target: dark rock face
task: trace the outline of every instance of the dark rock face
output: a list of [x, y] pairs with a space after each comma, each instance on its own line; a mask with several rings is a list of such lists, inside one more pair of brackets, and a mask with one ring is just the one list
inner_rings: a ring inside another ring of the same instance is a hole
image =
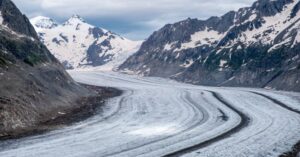
[[30, 36], [36, 39], [38, 39], [38, 38], [37, 34], [34, 29], [31, 25], [27, 17], [21, 13], [15, 5], [9, 0], [0, 0], [0, 9], [2, 14], [3, 20], [3, 24], [8, 26], [10, 28], [16, 32]]
[[101, 46], [106, 45], [106, 46], [111, 48], [110, 44], [104, 41], [101, 45], [94, 43], [90, 46], [89, 47], [87, 51], [87, 60], [89, 63], [91, 65], [95, 67], [95, 66], [99, 66], [103, 65], [112, 60], [112, 57], [115, 56], [111, 54], [107, 55], [103, 55], [105, 52], [106, 51], [102, 49]]
[[283, 90], [287, 90], [300, 91], [299, 64], [300, 51], [299, 50], [300, 42], [299, 25], [300, 27], [299, 6], [299, 2], [292, 0], [279, 0], [275, 1], [267, 0], [259, 0], [250, 7], [240, 9], [236, 12], [232, 11], [220, 17], [212, 17], [206, 20], [189, 19], [173, 24], [169, 24], [152, 34], [142, 45], [139, 51], [119, 67], [119, 70], [129, 70], [147, 76], [155, 76], [172, 78], [177, 80], [195, 84], [215, 86], [237, 86], [256, 87], [273, 88]]
[[104, 33], [102, 29], [96, 27], [94, 28], [89, 29], [89, 33], [93, 35], [94, 37], [94, 38], [98, 39], [104, 36], [108, 37], [107, 38], [101, 42], [99, 43], [96, 41], [89, 46], [87, 52], [87, 58], [88, 64], [86, 65], [91, 65], [95, 67], [96, 66], [100, 66], [105, 64], [111, 61], [114, 56], [113, 54], [107, 54], [105, 53], [114, 48], [111, 45], [111, 39], [113, 39], [115, 38], [111, 32], [108, 32]]
[[105, 35], [105, 34], [101, 28], [96, 27], [94, 28], [90, 28], [89, 30], [89, 34], [93, 34], [94, 39], [95, 38], [99, 38]]
[[46, 121], [59, 115], [59, 112], [64, 112], [77, 107], [75, 102], [77, 98], [87, 96], [91, 94], [91, 92], [75, 83], [67, 73], [63, 69], [63, 67], [39, 40], [36, 33], [26, 17], [20, 13], [20, 12], [10, 0], [0, 0], [0, 10], [4, 19], [3, 24], [0, 24], [0, 110], [0, 136], [12, 135], [20, 133], [28, 130], [41, 122]]
[[297, 3], [297, 4], [293, 9], [291, 13], [291, 17], [294, 18], [296, 16], [300, 9], [300, 2]]
[[268, 0], [259, 0], [253, 4], [252, 9], [254, 9], [258, 10], [261, 16], [273, 16], [279, 12], [281, 12], [282, 11], [284, 6], [289, 3], [291, 3], [295, 0], [278, 0], [274, 1]]

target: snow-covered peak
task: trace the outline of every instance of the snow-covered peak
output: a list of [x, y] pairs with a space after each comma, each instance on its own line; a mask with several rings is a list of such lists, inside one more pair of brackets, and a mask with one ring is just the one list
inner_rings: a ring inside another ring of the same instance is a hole
[[[63, 24], [58, 24], [55, 28], [51, 29], [44, 29], [36, 28], [40, 39], [47, 47], [55, 57], [59, 59], [67, 68], [87, 68], [94, 67], [101, 68], [98, 66], [102, 66], [102, 69], [111, 70], [119, 65], [140, 48], [141, 42], [139, 41], [132, 41], [114, 33], [99, 27], [97, 27], [86, 22], [84, 19], [77, 15], [74, 15]], [[31, 20], [33, 22], [43, 19], [50, 19], [49, 18], [42, 17]]]
[[81, 16], [74, 14], [76, 15], [74, 15], [65, 22], [64, 25], [76, 25], [82, 23], [86, 23], [86, 22]]
[[42, 29], [50, 29], [56, 27], [58, 24], [52, 19], [48, 17], [41, 16], [37, 16], [37, 17], [31, 19], [30, 21], [34, 26], [34, 27]]

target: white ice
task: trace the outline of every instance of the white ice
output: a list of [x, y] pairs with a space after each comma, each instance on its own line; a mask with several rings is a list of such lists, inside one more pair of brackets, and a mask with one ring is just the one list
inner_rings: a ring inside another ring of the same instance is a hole
[[296, 109], [300, 109], [300, 103], [296, 97], [299, 93], [279, 92], [258, 89], [236, 88], [218, 88], [197, 86], [175, 82], [171, 80], [158, 78], [145, 78], [109, 72], [75, 71], [69, 71], [73, 78], [80, 82], [93, 85], [114, 87], [124, 90], [123, 95], [108, 101], [99, 114], [77, 124], [44, 134], [17, 140], [13, 140], [0, 143], [0, 157], [30, 157], [34, 156], [45, 157], [61, 156], [70, 157], [105, 157], [109, 156], [128, 157], [138, 156], [145, 157], [156, 157], [166, 155], [179, 150], [190, 147], [222, 135], [236, 127], [243, 121], [240, 115], [217, 99], [211, 92], [216, 92], [236, 109], [249, 117], [249, 124], [238, 131], [223, 139], [214, 142], [201, 149], [196, 149], [182, 155], [187, 156], [216, 157], [236, 157], [251, 156], [255, 157], [264, 156], [275, 157], [284, 152], [290, 150], [292, 146], [300, 140], [300, 116], [296, 113], [286, 109], [266, 98], [251, 92], [255, 91], [267, 95]]

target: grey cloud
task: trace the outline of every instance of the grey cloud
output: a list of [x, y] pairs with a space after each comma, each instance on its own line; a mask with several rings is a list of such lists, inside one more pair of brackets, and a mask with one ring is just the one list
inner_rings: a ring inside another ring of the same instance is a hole
[[[195, 18], [204, 19], [210, 16], [219, 16], [230, 10], [235, 10], [241, 7], [248, 6], [255, 0], [178, 0], [101, 0], [25, 0], [13, 0], [21, 9], [24, 12], [30, 17], [41, 15], [49, 16], [61, 21], [62, 20], [67, 18], [73, 14], [78, 14], [91, 21], [98, 26], [104, 27], [109, 26], [114, 28], [106, 28], [129, 37], [138, 38], [145, 38], [152, 32], [166, 24], [171, 23], [188, 18], [188, 17]], [[135, 30], [137, 34], [134, 34]]]

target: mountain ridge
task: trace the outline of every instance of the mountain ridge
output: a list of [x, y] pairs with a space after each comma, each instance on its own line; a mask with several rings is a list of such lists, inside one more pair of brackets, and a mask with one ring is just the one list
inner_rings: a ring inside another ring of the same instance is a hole
[[111, 70], [119, 66], [123, 62], [139, 48], [141, 41], [132, 41], [112, 32], [102, 28], [94, 26], [86, 22], [83, 18], [78, 15], [74, 15], [64, 22], [60, 24], [56, 22], [52, 19], [47, 17], [40, 16], [30, 19], [31, 23], [33, 24], [39, 35], [40, 40], [45, 44], [52, 53], [56, 57], [64, 64], [67, 69], [82, 68], [88, 68], [97, 67], [98, 69], [102, 69]]
[[299, 9], [300, 2], [292, 0], [278, 0], [276, 1], [266, 0], [255, 1], [252, 6], [239, 9], [238, 11], [231, 11], [219, 17], [211, 17], [206, 20], [190, 19], [167, 25], [152, 34], [142, 45], [139, 51], [123, 63], [119, 68], [120, 71], [130, 72], [146, 76], [155, 76], [172, 78], [181, 81], [195, 84], [217, 86], [235, 86], [258, 87], [300, 91], [298, 68], [299, 61], [299, 40], [298, 30], [300, 14]]
[[21, 13], [11, 0], [0, 0], [0, 75], [0, 104], [0, 138], [5, 137], [13, 137], [19, 134], [26, 133], [36, 129], [42, 123], [61, 116], [61, 113], [67, 113], [73, 109], [80, 108], [83, 104], [78, 103], [78, 99], [96, 95], [96, 93], [81, 86], [74, 81], [67, 73], [59, 62], [39, 40], [36, 32], [26, 16]]

